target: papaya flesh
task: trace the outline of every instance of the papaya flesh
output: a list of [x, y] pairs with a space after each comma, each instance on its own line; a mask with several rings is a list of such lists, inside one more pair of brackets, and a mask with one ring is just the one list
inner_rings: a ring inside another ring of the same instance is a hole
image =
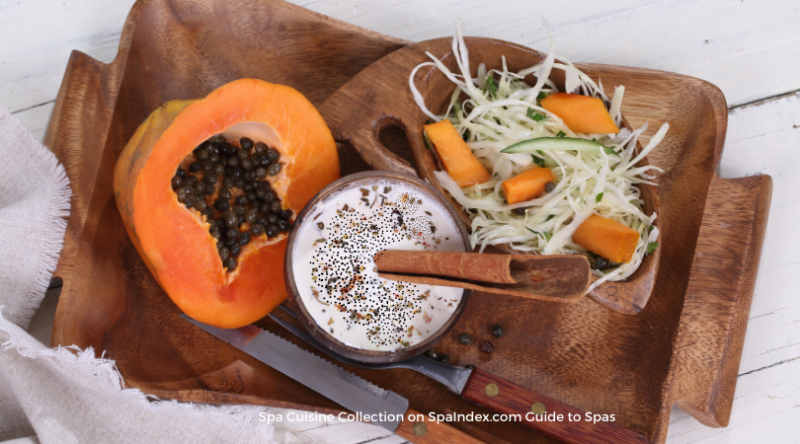
[[[154, 111], [137, 130], [119, 157], [114, 174], [114, 188], [117, 205], [128, 234], [152, 274], [169, 297], [184, 313], [201, 322], [221, 328], [238, 328], [262, 318], [288, 297], [283, 276], [283, 267], [287, 233], [283, 230], [270, 236], [262, 231], [240, 246], [234, 269], [224, 268], [217, 239], [212, 237], [214, 218], [219, 217], [219, 212], [210, 208], [203, 213], [179, 201], [173, 180], [180, 168], [185, 169], [196, 148], [210, 140], [237, 141], [247, 139], [264, 143], [280, 153], [280, 171], [263, 179], [279, 201], [284, 218], [297, 214], [316, 193], [340, 176], [338, 156], [334, 140], [325, 122], [311, 103], [299, 92], [289, 87], [252, 79], [241, 79], [222, 86], [203, 99], [188, 101], [170, 101]], [[211, 193], [205, 197], [211, 206], [224, 186], [220, 181], [206, 185]], [[255, 191], [230, 187], [234, 198]], [[245, 230], [250, 224], [239, 221], [239, 230]]]

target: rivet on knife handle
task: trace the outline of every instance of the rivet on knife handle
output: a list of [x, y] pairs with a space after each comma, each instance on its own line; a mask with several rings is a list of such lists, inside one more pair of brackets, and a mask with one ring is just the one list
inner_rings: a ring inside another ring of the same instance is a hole
[[[580, 444], [650, 444], [649, 440], [643, 436], [609, 422], [598, 422], [586, 421], [585, 412], [495, 376], [479, 369], [475, 369], [462, 393], [465, 399], [499, 413], [521, 415], [524, 424], [562, 442]], [[536, 421], [532, 415], [540, 415], [546, 413], [563, 414], [563, 421]], [[567, 419], [569, 413], [580, 416], [580, 421], [571, 421]], [[497, 387], [490, 390], [490, 386]]]

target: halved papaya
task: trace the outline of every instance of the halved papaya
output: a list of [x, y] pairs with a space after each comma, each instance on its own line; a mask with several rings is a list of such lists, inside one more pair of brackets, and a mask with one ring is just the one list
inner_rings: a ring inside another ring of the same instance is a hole
[[137, 130], [118, 159], [114, 179], [116, 202], [129, 236], [155, 278], [174, 303], [185, 313], [196, 320], [222, 328], [237, 328], [260, 319], [287, 298], [283, 275], [286, 233], [294, 217], [316, 193], [340, 175], [336, 146], [328, 127], [313, 105], [299, 92], [289, 87], [252, 79], [241, 79], [222, 86], [202, 99], [191, 101], [171, 101], [154, 111]]

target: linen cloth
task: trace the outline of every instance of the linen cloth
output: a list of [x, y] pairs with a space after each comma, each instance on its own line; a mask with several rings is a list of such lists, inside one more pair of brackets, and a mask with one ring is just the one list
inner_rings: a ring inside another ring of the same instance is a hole
[[260, 413], [280, 410], [253, 406], [217, 406], [157, 400], [136, 389], [127, 389], [112, 360], [96, 359], [93, 349], [80, 350], [75, 347], [50, 349], [24, 331], [43, 298], [62, 246], [71, 193], [65, 171], [53, 154], [40, 143], [4, 108], [0, 106], [0, 247], [0, 442], [27, 443], [272, 443], [275, 424], [259, 420]]

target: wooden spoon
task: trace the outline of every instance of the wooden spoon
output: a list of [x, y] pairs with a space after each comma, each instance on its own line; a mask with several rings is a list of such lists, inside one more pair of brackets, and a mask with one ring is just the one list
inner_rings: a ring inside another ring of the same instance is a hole
[[375, 255], [374, 260], [381, 277], [413, 283], [448, 286], [535, 299], [562, 302], [574, 302], [583, 297], [591, 282], [591, 269], [587, 257], [575, 255], [519, 255], [407, 250], [385, 250]]
[[[434, 151], [424, 145], [422, 130], [428, 118], [420, 109], [409, 89], [409, 75], [416, 66], [430, 60], [426, 53], [434, 54], [453, 72], [459, 73], [452, 51], [452, 39], [442, 38], [409, 45], [382, 58], [362, 71], [328, 98], [319, 109], [337, 141], [352, 145], [356, 150], [340, 150], [340, 157], [348, 160], [342, 164], [356, 164], [352, 158], [360, 155], [371, 168], [415, 174], [428, 182], [442, 194], [447, 196], [433, 173], [441, 168]], [[654, 253], [646, 256], [637, 271], [624, 282], [604, 282], [589, 294], [594, 300], [615, 311], [627, 314], [637, 314], [644, 308], [653, 290], [662, 248], [657, 248]], [[539, 63], [544, 57], [541, 53], [515, 44], [487, 38], [465, 38], [473, 77], [480, 63], [485, 63], [488, 69], [502, 69], [503, 55], [509, 70], [515, 72]], [[444, 113], [455, 87], [440, 71], [431, 67], [424, 67], [418, 71], [414, 80], [428, 108], [435, 113]], [[380, 135], [383, 129], [392, 126], [400, 127], [405, 133], [408, 148], [390, 151], [383, 146]], [[640, 184], [646, 214], [661, 213], [656, 187]], [[553, 70], [549, 78], [563, 90], [565, 80], [563, 70]], [[578, 66], [591, 76], [596, 78], [601, 71], [598, 65]], [[507, 245], [499, 245], [493, 251], [505, 253], [520, 253]], [[462, 209], [458, 211], [467, 226], [471, 225], [469, 217]], [[535, 81], [535, 77], [529, 76], [526, 80], [530, 85]], [[642, 159], [636, 166], [645, 166], [648, 160]], [[630, 128], [623, 117], [622, 126]], [[460, 205], [451, 199], [454, 206], [460, 209]], [[654, 224], [660, 228], [660, 217]]]

